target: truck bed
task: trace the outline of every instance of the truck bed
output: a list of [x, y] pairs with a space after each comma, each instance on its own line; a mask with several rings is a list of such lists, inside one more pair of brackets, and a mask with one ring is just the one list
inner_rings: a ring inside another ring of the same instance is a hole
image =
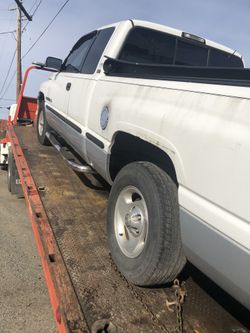
[[[109, 187], [102, 179], [95, 175], [87, 176], [77, 174], [69, 168], [53, 147], [46, 147], [39, 144], [33, 127], [15, 126], [15, 131], [37, 187], [40, 191], [40, 196], [60, 252], [89, 331], [97, 320], [106, 319], [118, 328], [118, 332], [172, 332], [176, 326], [176, 314], [168, 311], [166, 305], [166, 299], [173, 299], [173, 291], [170, 284], [160, 288], [142, 288], [129, 284], [117, 270], [111, 259], [106, 239], [106, 211]], [[233, 300], [196, 269], [189, 264], [179, 278], [186, 283], [187, 295], [183, 308], [184, 332], [248, 332], [249, 324], [249, 312]]]

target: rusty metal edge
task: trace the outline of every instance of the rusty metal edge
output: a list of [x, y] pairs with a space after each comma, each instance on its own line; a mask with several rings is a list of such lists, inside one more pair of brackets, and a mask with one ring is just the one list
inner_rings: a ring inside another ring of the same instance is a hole
[[59, 333], [69, 333], [74, 332], [81, 333], [89, 331], [68, 272], [58, 247], [57, 243], [50, 225], [44, 208], [23, 152], [12, 124], [9, 120], [7, 127], [7, 137], [11, 145], [19, 175], [32, 228], [40, 257], [50, 299], [57, 327]]

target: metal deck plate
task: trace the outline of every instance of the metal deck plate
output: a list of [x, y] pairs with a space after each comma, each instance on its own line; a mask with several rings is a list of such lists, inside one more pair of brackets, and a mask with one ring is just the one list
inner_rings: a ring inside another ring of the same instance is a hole
[[[106, 240], [106, 211], [108, 191], [94, 176], [79, 176], [69, 168], [53, 147], [44, 147], [38, 143], [34, 129], [26, 127], [16, 127], [15, 129], [37, 187], [44, 188], [41, 192], [41, 198], [47, 214], [57, 242], [71, 279], [86, 321], [90, 329], [96, 320], [107, 319], [119, 328], [119, 332], [172, 332], [176, 323], [175, 314], [167, 311], [166, 304], [166, 296], [171, 297], [173, 293], [169, 285], [162, 288], [139, 288], [128, 283], [117, 270], [111, 259]], [[229, 297], [195, 269], [189, 267], [180, 278], [186, 280], [187, 297], [183, 307], [184, 325], [185, 332], [231, 332], [238, 333], [249, 332], [245, 325], [249, 327], [249, 312]], [[209, 294], [217, 294], [217, 299], [212, 298]], [[232, 313], [228, 313], [228, 308]]]

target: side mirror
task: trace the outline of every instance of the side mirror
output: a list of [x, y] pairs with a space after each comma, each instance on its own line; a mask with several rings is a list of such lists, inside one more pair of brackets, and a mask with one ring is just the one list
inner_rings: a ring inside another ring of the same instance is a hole
[[103, 67], [104, 73], [107, 75], [111, 72], [113, 64], [113, 60], [115, 60], [109, 57], [105, 57], [107, 58], [104, 62]]
[[52, 57], [47, 57], [45, 64], [45, 68], [46, 67], [58, 70], [58, 72], [61, 68], [62, 64], [62, 60], [58, 58]]

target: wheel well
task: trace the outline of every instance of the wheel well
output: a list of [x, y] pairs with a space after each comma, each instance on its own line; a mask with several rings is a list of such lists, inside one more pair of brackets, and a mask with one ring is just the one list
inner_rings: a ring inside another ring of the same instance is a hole
[[115, 137], [115, 140], [112, 146], [111, 151], [110, 161], [109, 168], [110, 177], [113, 181], [120, 169], [129, 163], [137, 161], [147, 161], [153, 163], [165, 171], [172, 179], [177, 185], [178, 183], [175, 168], [172, 161], [168, 155], [163, 151], [159, 148], [154, 145], [147, 142], [133, 135], [122, 132], [118, 132]]

